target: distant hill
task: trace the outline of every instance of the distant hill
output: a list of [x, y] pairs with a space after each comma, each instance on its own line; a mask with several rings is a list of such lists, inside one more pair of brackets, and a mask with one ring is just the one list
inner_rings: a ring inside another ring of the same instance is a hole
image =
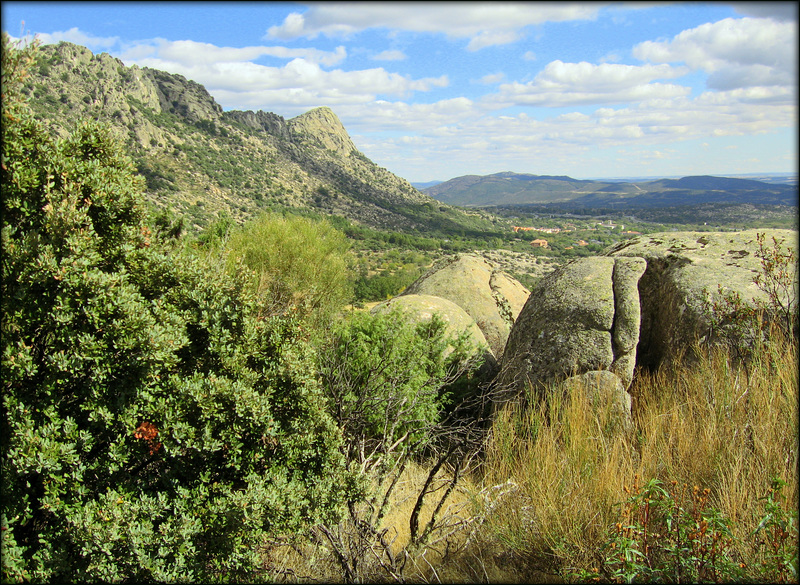
[[503, 172], [484, 176], [470, 175], [456, 177], [422, 191], [438, 200], [452, 205], [467, 206], [556, 205], [563, 207], [597, 207], [610, 208], [633, 207], [662, 207], [714, 203], [798, 205], [798, 192], [796, 184], [769, 183], [750, 179], [707, 176], [698, 176], [638, 182], [626, 182], [594, 180], [578, 180], [570, 177], [524, 174]]
[[583, 194], [591, 193], [608, 184], [594, 181], [583, 181], [564, 176], [544, 176], [506, 172], [502, 172], [486, 176], [467, 175], [448, 180], [433, 187], [424, 189], [425, 193], [440, 201], [454, 205], [467, 206], [479, 206], [504, 204], [549, 203], [567, 201]]
[[445, 205], [420, 192], [404, 179], [375, 164], [357, 149], [333, 110], [324, 106], [290, 119], [265, 111], [224, 111], [203, 86], [184, 77], [149, 68], [129, 67], [106, 53], [94, 54], [86, 47], [64, 42], [39, 48], [39, 58], [25, 85], [33, 111], [54, 133], [64, 135], [83, 119], [99, 119], [120, 139], [146, 181], [146, 196], [155, 207], [168, 209], [187, 220], [187, 226], [199, 228], [224, 214], [241, 221], [263, 211], [290, 211], [343, 217], [355, 223], [378, 229], [427, 233], [442, 228], [458, 231], [491, 227], [491, 222], [481, 219], [482, 215]]
[[444, 182], [439, 180], [433, 180], [435, 181], [421, 182], [411, 182], [412, 186], [420, 190], [426, 189]]

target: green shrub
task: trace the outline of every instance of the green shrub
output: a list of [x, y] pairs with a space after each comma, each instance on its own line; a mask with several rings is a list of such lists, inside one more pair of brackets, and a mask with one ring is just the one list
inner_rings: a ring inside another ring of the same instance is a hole
[[226, 245], [230, 269], [234, 270], [238, 261], [259, 275], [258, 291], [265, 314], [281, 313], [292, 308], [313, 317], [317, 322], [324, 323], [352, 297], [351, 280], [348, 255], [349, 245], [344, 235], [326, 221], [316, 221], [302, 217], [265, 214], [237, 229], [230, 230]]
[[86, 123], [64, 142], [54, 142], [32, 117], [19, 96], [29, 51], [17, 51], [3, 35], [2, 218], [2, 476], [2, 572], [4, 581], [209, 581], [254, 579], [264, 536], [302, 530], [319, 521], [335, 521], [349, 484], [340, 451], [340, 434], [324, 407], [305, 336], [295, 318], [281, 315], [265, 318], [260, 312], [250, 271], [224, 272], [221, 263], [205, 263], [196, 257], [172, 254], [150, 235], [141, 206], [141, 180], [134, 176], [132, 164], [102, 128]]
[[332, 326], [330, 336], [320, 351], [320, 373], [330, 412], [344, 432], [348, 459], [364, 469], [369, 469], [375, 464], [410, 452], [421, 453], [425, 442], [431, 439], [430, 431], [438, 423], [448, 399], [447, 387], [465, 373], [475, 368], [475, 349], [466, 335], [451, 339], [446, 332], [446, 322], [436, 315], [429, 321], [416, 323], [402, 311], [394, 309], [384, 313], [355, 312]]
[[620, 520], [611, 531], [610, 539], [600, 548], [604, 560], [598, 572], [613, 582], [628, 583], [636, 581], [671, 582], [715, 582], [735, 580], [742, 577], [744, 565], [736, 561], [730, 520], [708, 505], [710, 489], [680, 485], [674, 480], [667, 486], [654, 478], [643, 486], [634, 485], [632, 493], [622, 507]]
[[394, 272], [381, 272], [371, 276], [365, 270], [356, 278], [354, 286], [354, 298], [358, 301], [381, 301], [395, 296], [418, 279], [425, 272], [421, 267], [413, 266], [409, 267], [405, 266]]
[[[336, 578], [351, 582], [367, 582], [389, 578], [403, 582], [406, 560], [424, 554], [426, 542], [434, 534], [448, 533], [453, 518], [443, 506], [465, 472], [481, 441], [470, 434], [480, 423], [471, 411], [468, 416], [452, 407], [450, 390], [452, 383], [474, 373], [480, 364], [479, 355], [466, 334], [453, 338], [447, 333], [446, 322], [434, 315], [430, 321], [417, 323], [397, 308], [384, 313], [355, 312], [332, 326], [329, 337], [319, 351], [319, 370], [329, 411], [343, 431], [347, 466], [362, 473], [364, 492], [347, 501], [348, 516], [340, 522], [323, 524], [317, 529], [342, 572]], [[388, 510], [399, 497], [409, 502], [403, 525], [386, 524]], [[423, 461], [425, 468], [411, 487], [406, 472]], [[401, 533], [407, 536], [409, 547], [398, 555], [395, 541]]]

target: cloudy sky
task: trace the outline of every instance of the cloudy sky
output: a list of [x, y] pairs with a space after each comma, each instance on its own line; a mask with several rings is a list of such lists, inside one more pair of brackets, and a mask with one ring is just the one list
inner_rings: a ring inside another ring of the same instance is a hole
[[266, 110], [290, 118], [317, 106], [329, 105], [340, 118], [358, 147], [375, 162], [410, 181], [445, 180], [459, 175], [504, 172], [568, 175], [577, 178], [670, 176], [798, 171], [798, 19], [796, 2], [712, 3], [528, 3], [470, 2], [424, 3], [402, 2], [355, 3], [199, 2], [2, 2], [2, 28], [12, 36], [37, 35], [45, 44], [66, 40], [119, 58], [127, 65], [145, 66], [176, 73], [203, 84], [224, 109]]

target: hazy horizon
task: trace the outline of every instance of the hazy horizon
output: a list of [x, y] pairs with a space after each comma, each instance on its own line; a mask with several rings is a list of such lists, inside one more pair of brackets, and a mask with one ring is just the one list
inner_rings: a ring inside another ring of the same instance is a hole
[[[579, 176], [568, 174], [558, 176], [567, 176], [574, 179], [581, 180], [614, 181], [637, 180], [652, 180], [676, 178], [682, 178], [691, 175], [672, 175], [668, 176], [664, 175], [624, 176]], [[715, 176], [732, 178], [761, 176], [762, 177], [798, 177], [798, 171], [791, 171], [789, 172], [763, 172], [722, 174], [702, 173], [693, 176]], [[413, 184], [440, 183], [465, 175], [458, 175], [444, 179], [432, 179], [425, 181], [409, 181]], [[498, 171], [498, 173], [506, 172], [512, 172], [517, 174], [542, 175], [551, 175], [548, 173], [522, 172], [512, 171]], [[488, 176], [496, 173], [484, 173], [477, 176]], [[478, 175], [475, 173], [468, 173], [468, 175]]]

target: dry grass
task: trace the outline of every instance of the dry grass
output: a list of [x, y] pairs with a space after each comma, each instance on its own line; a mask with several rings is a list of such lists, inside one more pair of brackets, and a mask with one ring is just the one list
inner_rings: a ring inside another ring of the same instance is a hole
[[[509, 546], [529, 560], [528, 566], [566, 574], [598, 565], [598, 548], [608, 537], [610, 527], [619, 520], [619, 504], [627, 498], [623, 487], [651, 478], [710, 489], [710, 505], [733, 521], [732, 532], [739, 543], [737, 554], [748, 567], [763, 563], [763, 548], [756, 547], [751, 535], [765, 515], [763, 499], [775, 477], [787, 482], [782, 492], [788, 497], [788, 509], [798, 509], [798, 346], [775, 333], [769, 343], [757, 349], [747, 367], [721, 350], [696, 347], [694, 359], [678, 361], [669, 368], [655, 373], [639, 372], [632, 390], [636, 435], [630, 438], [605, 434], [578, 391], [574, 396], [549, 395], [549, 423], [544, 408], [526, 411], [513, 406], [502, 413], [495, 424], [487, 461], [485, 482], [495, 483], [512, 477], [519, 486], [513, 503], [500, 508], [489, 523], [497, 547]], [[521, 515], [519, 509], [531, 510]]]
[[[373, 563], [366, 581], [449, 582], [557, 582], [602, 563], [601, 545], [607, 542], [632, 485], [656, 478], [671, 485], [708, 488], [708, 504], [732, 521], [735, 555], [750, 570], [770, 562], [752, 535], [765, 515], [763, 499], [775, 477], [785, 480], [786, 509], [798, 509], [798, 344], [774, 335], [769, 343], [756, 350], [747, 366], [719, 349], [696, 347], [692, 359], [681, 360], [657, 372], [638, 371], [632, 390], [635, 431], [627, 437], [614, 430], [612, 408], [592, 409], [580, 386], [566, 393], [553, 391], [538, 407], [509, 406], [496, 415], [480, 476], [460, 483], [441, 515], [441, 528], [426, 546], [409, 546], [408, 516], [427, 472], [423, 465], [408, 467], [394, 492], [391, 507], [382, 522], [395, 555], [406, 559], [402, 574], [391, 575], [366, 554], [361, 563]], [[292, 581], [343, 581], [343, 575], [324, 539], [312, 537], [293, 549], [286, 547], [272, 548], [271, 574]], [[763, 573], [753, 572], [747, 580], [764, 580]]]

